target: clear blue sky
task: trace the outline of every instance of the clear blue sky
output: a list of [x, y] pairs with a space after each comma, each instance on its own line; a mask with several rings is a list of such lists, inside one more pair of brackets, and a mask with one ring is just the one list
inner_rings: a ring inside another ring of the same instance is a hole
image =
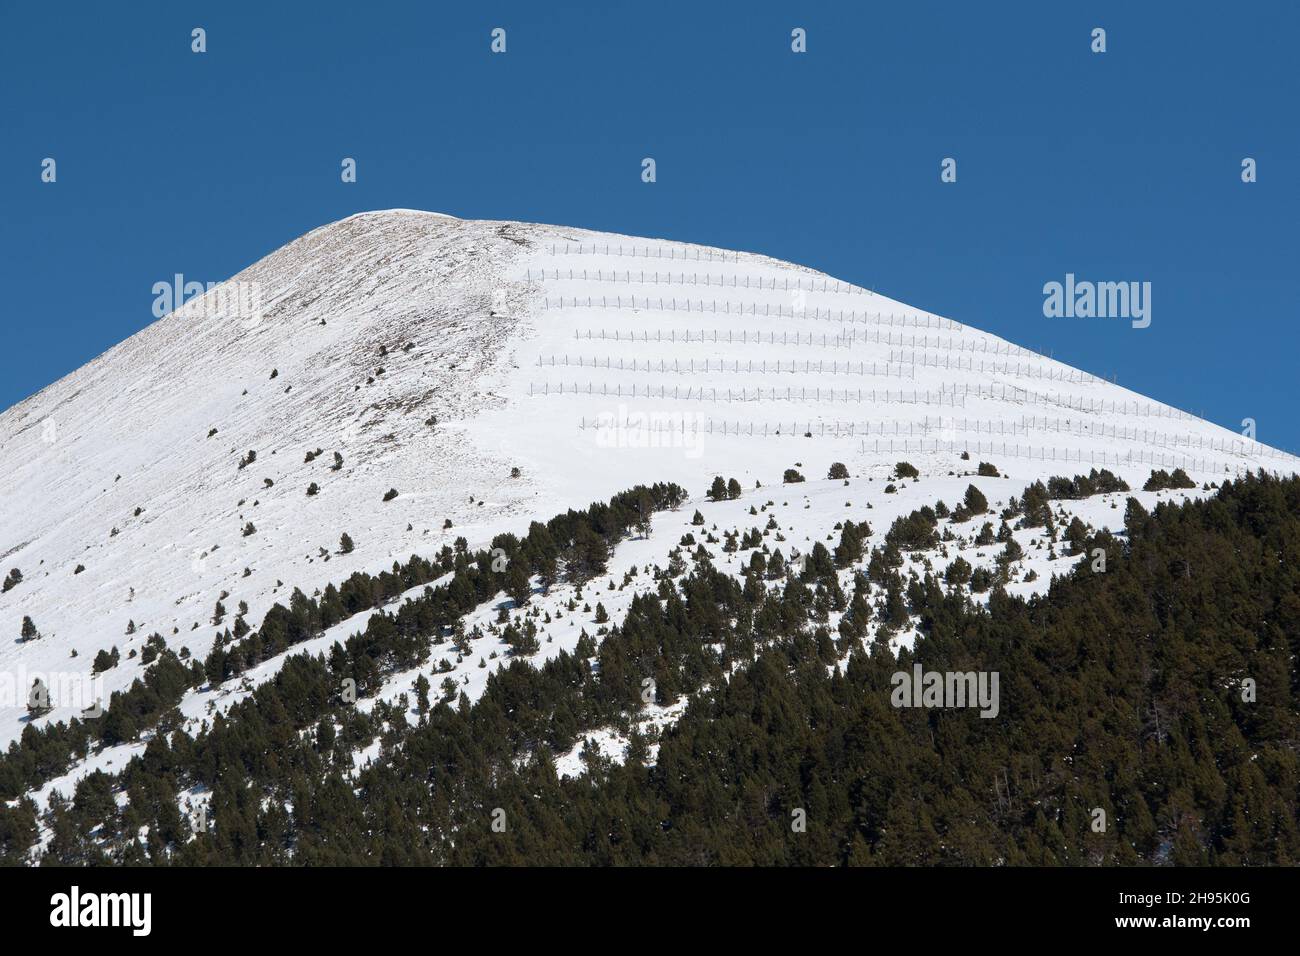
[[[1031, 2], [605, 3], [285, 2], [35, 4], [0, 0], [0, 408], [21, 400], [152, 321], [153, 284], [178, 272], [198, 281], [221, 280], [309, 229], [360, 210], [407, 206], [473, 217], [543, 221], [753, 250], [798, 262], [1007, 337], [1239, 430], [1242, 417], [1257, 418], [1260, 441], [1300, 450], [1296, 400], [1300, 195], [1300, 72], [1296, 65], [1300, 13], [1290, 0], [1252, 4]], [[1044, 319], [1042, 285], [1070, 271], [1082, 278], [1152, 282], [1152, 327], [1136, 331], [1124, 320]], [[488, 33], [505, 27], [509, 52], [492, 56]], [[207, 28], [208, 53], [190, 53], [192, 27]], [[359, 182], [340, 182], [342, 157], [357, 158]], [[790, 30], [807, 29], [808, 54], [790, 52]], [[942, 158], [958, 160], [958, 183], [940, 183]], [[642, 157], [657, 159], [658, 183], [640, 182]], [[1257, 159], [1259, 182], [1241, 183], [1241, 159]], [[1107, 53], [1090, 52], [1092, 27], [1107, 29]], [[40, 183], [42, 158], [56, 158], [58, 182]]]

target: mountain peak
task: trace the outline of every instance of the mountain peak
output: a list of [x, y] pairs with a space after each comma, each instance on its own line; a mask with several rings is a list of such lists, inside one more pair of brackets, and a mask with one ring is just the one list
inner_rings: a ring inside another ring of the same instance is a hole
[[[795, 265], [745, 253], [554, 226], [481, 220], [397, 208], [354, 214], [295, 240], [0, 416], [1, 553], [23, 582], [0, 597], [0, 633], [16, 634], [29, 614], [45, 636], [38, 642], [0, 644], [0, 664], [66, 668], [74, 650], [79, 667], [109, 646], [135, 651], [151, 632], [201, 658], [225, 625], [214, 625], [214, 606], [246, 602], [250, 622], [299, 588], [308, 595], [357, 571], [378, 572], [413, 554], [434, 554], [463, 536], [472, 546], [639, 483], [670, 480], [701, 492], [718, 473], [777, 488], [788, 469], [818, 477], [840, 461], [856, 474], [887, 479], [902, 459], [932, 474], [962, 473], [987, 458], [1015, 483], [1104, 467], [1140, 482], [1152, 468], [1182, 467], [1204, 483], [1251, 468], [1294, 470], [1294, 458], [985, 333]], [[24, 707], [0, 708], [0, 743], [19, 734]], [[105, 674], [109, 694], [130, 682], [134, 669], [121, 667]], [[356, 547], [339, 553], [345, 532]]]

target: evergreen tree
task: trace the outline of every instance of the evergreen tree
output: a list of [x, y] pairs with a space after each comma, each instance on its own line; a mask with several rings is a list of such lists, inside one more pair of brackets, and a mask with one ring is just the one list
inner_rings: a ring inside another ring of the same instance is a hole
[[532, 591], [531, 583], [522, 561], [511, 561], [506, 573], [505, 591], [517, 607], [522, 607], [528, 602]]
[[414, 689], [417, 700], [417, 711], [422, 716], [428, 712], [430, 705], [429, 692], [430, 694], [430, 683], [422, 672], [417, 677], [414, 685]]

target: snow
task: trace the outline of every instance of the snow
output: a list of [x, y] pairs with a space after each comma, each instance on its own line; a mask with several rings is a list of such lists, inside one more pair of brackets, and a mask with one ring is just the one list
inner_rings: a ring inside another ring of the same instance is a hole
[[[995, 509], [1033, 480], [1108, 467], [1139, 489], [1152, 467], [1184, 467], [1200, 485], [1255, 468], [1294, 473], [1298, 459], [991, 335], [794, 265], [753, 254], [544, 225], [468, 220], [407, 209], [354, 215], [296, 240], [232, 278], [231, 287], [257, 288], [261, 313], [231, 312], [227, 287], [197, 298], [0, 416], [0, 574], [19, 567], [24, 581], [0, 596], [0, 672], [87, 676], [96, 651], [117, 646], [122, 663], [103, 674], [105, 698], [143, 674], [136, 653], [152, 632], [202, 658], [245, 600], [250, 626], [297, 587], [309, 595], [358, 571], [377, 572], [416, 553], [430, 557], [462, 535], [473, 546], [640, 483], [675, 480], [695, 496], [681, 511], [656, 517], [653, 535], [621, 544], [605, 577], [583, 590], [586, 603], [602, 602], [616, 625], [636, 592], [653, 587], [646, 565], [666, 565], [696, 506], [720, 529], [762, 527], [773, 512], [790, 546], [806, 551], [846, 518], [870, 520], [877, 545], [894, 517], [940, 499], [954, 506], [970, 482], [982, 488]], [[505, 646], [489, 630], [504, 594], [466, 617], [485, 633], [447, 675], [435, 670], [452, 645], [437, 645], [423, 670], [437, 695], [446, 676], [477, 698], [492, 669], [508, 662]], [[565, 611], [572, 587], [533, 598], [551, 616], [537, 661], [574, 647], [582, 630], [598, 636], [590, 614]], [[225, 686], [188, 695], [181, 711], [194, 726], [277, 672], [282, 655]], [[1124, 495], [1058, 503], [1095, 525], [1122, 523]], [[1038, 582], [1011, 584], [1017, 594], [1043, 587], [1074, 559], [1049, 560], [1018, 533]], [[17, 737], [28, 720], [24, 696], [0, 701], [0, 746]], [[42, 790], [42, 799], [108, 760], [119, 769], [134, 745], [102, 752]], [[364, 626], [367, 611], [289, 653], [318, 653]], [[738, 479], [746, 492], [737, 502], [704, 503], [702, 493], [717, 474]], [[883, 493], [893, 463], [906, 458], [923, 476]], [[1005, 479], [948, 475], [994, 461]], [[395, 674], [380, 696], [395, 700], [416, 677]], [[739, 573], [749, 555], [717, 553], [716, 564]], [[836, 460], [849, 466], [851, 485], [822, 478]], [[17, 642], [22, 616], [31, 616], [43, 637]], [[809, 482], [781, 487], [781, 473], [797, 464]], [[57, 700], [49, 720], [66, 720], [80, 709]], [[990, 563], [998, 548], [972, 549], [968, 561]], [[219, 597], [228, 612], [220, 628], [210, 623]], [[336, 553], [343, 531], [356, 542], [352, 554]], [[776, 506], [755, 518], [747, 510], [770, 501]], [[618, 589], [633, 564], [642, 572]]]

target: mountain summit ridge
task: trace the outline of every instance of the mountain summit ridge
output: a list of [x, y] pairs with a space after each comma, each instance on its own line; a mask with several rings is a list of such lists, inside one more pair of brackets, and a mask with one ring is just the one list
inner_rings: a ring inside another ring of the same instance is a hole
[[[463, 535], [472, 546], [644, 481], [674, 480], [698, 494], [717, 473], [774, 486], [791, 467], [819, 477], [833, 461], [881, 479], [904, 457], [939, 474], [960, 466], [961, 451], [992, 460], [1017, 481], [1106, 467], [1139, 481], [1154, 467], [1184, 467], [1201, 483], [1251, 468], [1295, 471], [1295, 459], [998, 338], [808, 269], [755, 254], [555, 226], [391, 210], [356, 214], [309, 231], [0, 415], [0, 555], [23, 576], [0, 600], [0, 669], [88, 671], [97, 652], [117, 646], [124, 662], [104, 673], [106, 694], [129, 685], [140, 669], [128, 660], [152, 632], [202, 658], [244, 601], [250, 623], [297, 588], [309, 594], [358, 570], [376, 572], [413, 553], [433, 554]], [[0, 705], [0, 745], [18, 735], [28, 716], [21, 700]], [[231, 283], [256, 289], [257, 313], [230, 314]], [[42, 637], [14, 642], [27, 615]], [[344, 532], [356, 546], [340, 554]]]

